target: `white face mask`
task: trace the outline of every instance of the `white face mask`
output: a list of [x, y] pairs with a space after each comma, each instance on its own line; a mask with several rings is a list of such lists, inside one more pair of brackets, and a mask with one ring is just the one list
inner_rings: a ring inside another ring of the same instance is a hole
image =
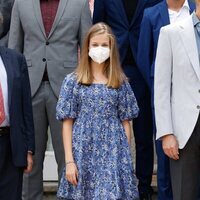
[[99, 47], [94, 47], [90, 48], [89, 53], [89, 55], [93, 61], [100, 64], [107, 60], [110, 56], [110, 49], [107, 47], [97, 46]]

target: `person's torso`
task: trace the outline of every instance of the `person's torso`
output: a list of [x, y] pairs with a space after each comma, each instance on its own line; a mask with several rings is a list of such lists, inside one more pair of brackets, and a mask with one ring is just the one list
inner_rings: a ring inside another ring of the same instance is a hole
[[107, 87], [105, 84], [92, 84], [89, 86], [78, 84], [77, 84], [74, 89], [74, 93], [76, 94], [76, 98], [78, 101], [78, 118], [86, 118], [95, 119], [93, 118], [102, 119], [107, 119], [111, 117], [118, 118], [118, 105], [119, 97], [118, 92], [120, 90]]
[[[79, 26], [81, 18], [81, 13], [83, 5], [86, 2], [83, 0], [74, 1], [70, 0], [66, 1], [60, 0], [55, 19], [51, 28], [50, 32], [47, 38], [46, 34], [41, 11], [40, 3], [33, 0], [28, 0], [26, 1], [22, 0], [18, 0], [18, 5], [20, 16], [20, 20], [22, 27], [24, 35], [24, 47], [23, 52], [27, 60], [30, 60], [32, 56], [32, 58], [37, 58], [37, 59], [43, 55], [48, 54], [49, 59], [54, 58], [54, 60], [66, 60], [68, 58], [69, 62], [73, 62], [77, 63], [77, 51], [79, 39], [78, 37], [79, 33]], [[34, 62], [38, 65], [37, 61], [35, 59]]]
[[[137, 53], [137, 47], [139, 36], [140, 29], [140, 25], [142, 20], [144, 9], [153, 6], [158, 3], [162, 1], [163, 0], [150, 0], [146, 1], [138, 0], [137, 5], [132, 4], [132, 10], [133, 10], [135, 6], [135, 10], [134, 14], [131, 10], [126, 9], [124, 5], [123, 0], [107, 0], [103, 2], [105, 3], [106, 15], [105, 22], [111, 27], [116, 37], [119, 47], [121, 57], [122, 61], [124, 60], [126, 55], [126, 51], [129, 46], [130, 45], [133, 56], [133, 57], [136, 61]], [[129, 24], [129, 22], [128, 18], [129, 18], [131, 19]], [[127, 10], [127, 14], [126, 15], [126, 10]], [[127, 16], [128, 13], [128, 17]]]

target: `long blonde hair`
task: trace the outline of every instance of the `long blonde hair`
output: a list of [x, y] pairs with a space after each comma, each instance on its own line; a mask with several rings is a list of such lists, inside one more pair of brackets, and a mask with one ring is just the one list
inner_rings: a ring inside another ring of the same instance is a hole
[[107, 87], [115, 88], [119, 88], [123, 82], [126, 78], [121, 68], [120, 62], [119, 59], [119, 55], [115, 37], [113, 33], [112, 32], [110, 27], [104, 23], [98, 23], [94, 25], [90, 28], [90, 29], [86, 36], [81, 53], [80, 63], [79, 64], [76, 71], [77, 79], [78, 82], [82, 84], [89, 85], [93, 84], [92, 83], [94, 78], [92, 74], [91, 65], [91, 59], [88, 54], [89, 50], [90, 39], [96, 35], [105, 34], [108, 36], [110, 44], [110, 58], [105, 61], [105, 68], [104, 73], [108, 80], [107, 85]]

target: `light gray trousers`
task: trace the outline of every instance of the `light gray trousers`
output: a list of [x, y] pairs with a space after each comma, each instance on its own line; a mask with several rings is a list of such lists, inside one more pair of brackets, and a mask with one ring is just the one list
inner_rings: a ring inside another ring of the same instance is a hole
[[33, 170], [30, 174], [24, 175], [23, 190], [23, 200], [43, 200], [43, 165], [47, 144], [48, 135], [47, 133], [49, 127], [50, 129], [51, 137], [56, 159], [58, 166], [58, 174], [60, 179], [62, 170], [64, 166], [64, 151], [62, 139], [61, 127], [61, 123], [56, 120], [56, 110], [57, 98], [54, 94], [52, 90], [49, 82], [42, 82], [41, 86], [32, 100], [35, 131], [35, 150]]

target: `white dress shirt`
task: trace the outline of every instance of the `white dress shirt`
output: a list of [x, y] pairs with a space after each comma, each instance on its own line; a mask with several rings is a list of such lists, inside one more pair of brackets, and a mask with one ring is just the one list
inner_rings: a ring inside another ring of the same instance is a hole
[[177, 22], [178, 22], [184, 19], [190, 15], [190, 8], [187, 0], [185, 0], [185, 1], [182, 7], [178, 12], [176, 11], [174, 11], [170, 9], [168, 9], [169, 16], [170, 22], [170, 24]]
[[3, 62], [1, 56], [0, 57], [0, 81], [2, 89], [3, 96], [4, 102], [4, 103], [5, 119], [3, 123], [0, 126], [1, 127], [9, 126], [9, 113], [8, 98], [8, 91], [7, 76], [6, 70]]

